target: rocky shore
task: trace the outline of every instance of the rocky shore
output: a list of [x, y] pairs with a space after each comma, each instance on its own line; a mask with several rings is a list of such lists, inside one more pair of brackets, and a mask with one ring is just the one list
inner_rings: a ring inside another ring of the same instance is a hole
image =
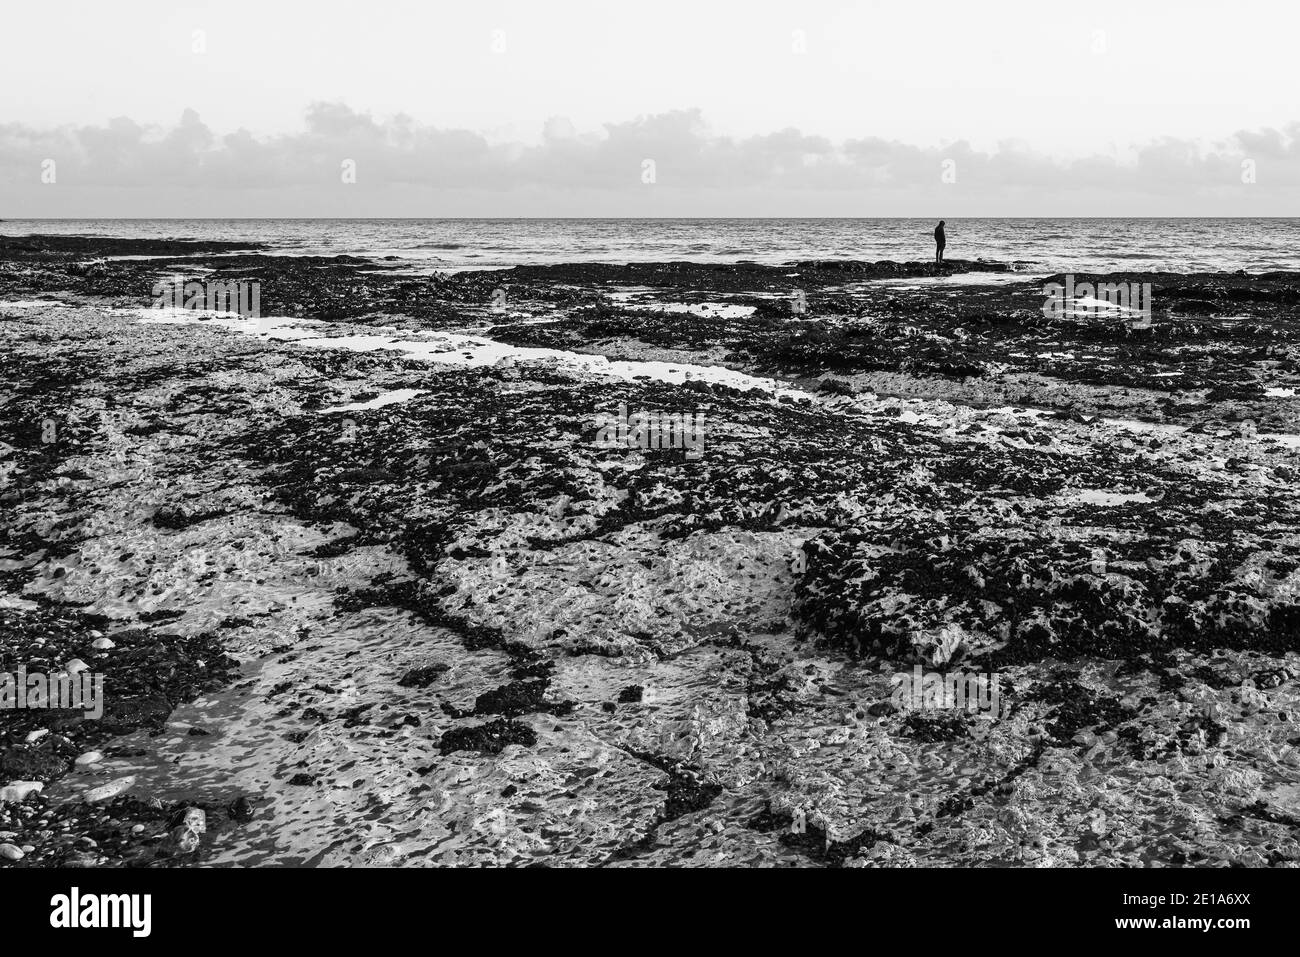
[[[1075, 866], [1292, 866], [1300, 856], [1300, 761], [1296, 675], [1300, 673], [1300, 274], [1137, 274], [1073, 279], [1151, 285], [1150, 322], [1113, 315], [1044, 315], [1044, 278], [998, 263], [864, 263], [571, 265], [418, 276], [396, 262], [285, 256], [247, 246], [32, 237], [0, 243], [0, 672], [89, 669], [105, 677], [102, 718], [49, 709], [0, 712], [0, 867], [71, 864]], [[896, 676], [918, 667], [998, 676], [1002, 712], [899, 708]], [[259, 282], [261, 317], [152, 308], [157, 282]], [[704, 422], [701, 444], [600, 442], [597, 419], [651, 413], [670, 435], [688, 414]]]

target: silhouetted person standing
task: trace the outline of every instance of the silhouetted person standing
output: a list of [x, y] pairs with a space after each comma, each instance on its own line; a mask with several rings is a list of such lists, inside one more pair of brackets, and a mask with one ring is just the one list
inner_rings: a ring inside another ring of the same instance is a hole
[[946, 243], [945, 230], [945, 221], [940, 221], [934, 232], [936, 247], [936, 266], [941, 265], [943, 260], [943, 255]]

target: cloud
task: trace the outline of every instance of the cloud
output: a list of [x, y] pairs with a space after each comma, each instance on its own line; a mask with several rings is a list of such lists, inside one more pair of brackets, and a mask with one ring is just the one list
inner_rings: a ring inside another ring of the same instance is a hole
[[[381, 119], [338, 103], [313, 103], [299, 132], [258, 137], [243, 129], [218, 136], [190, 109], [170, 128], [147, 127], [123, 117], [102, 125], [40, 129], [16, 123], [0, 124], [0, 199], [7, 216], [304, 215], [920, 215], [948, 209], [953, 215], [1294, 215], [1300, 212], [1300, 121], [1280, 129], [1240, 130], [1212, 146], [1170, 137], [1155, 138], [1124, 160], [1109, 155], [1060, 160], [1013, 141], [984, 152], [963, 141], [929, 148], [870, 136], [838, 142], [790, 128], [744, 138], [717, 134], [698, 110], [681, 110], [607, 123], [599, 132], [581, 132], [564, 116], [548, 118], [535, 144], [492, 142], [476, 131], [423, 126], [404, 114]], [[356, 183], [344, 183], [344, 161], [355, 163]], [[54, 160], [54, 182], [41, 182], [47, 160]], [[1255, 183], [1242, 180], [1245, 161], [1253, 163]], [[643, 174], [646, 159], [655, 164], [652, 184]]]

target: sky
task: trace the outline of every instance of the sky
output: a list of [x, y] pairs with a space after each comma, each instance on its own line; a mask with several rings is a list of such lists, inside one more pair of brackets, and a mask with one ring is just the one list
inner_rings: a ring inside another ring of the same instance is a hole
[[0, 44], [0, 216], [559, 215], [1300, 215], [1300, 109], [1293, 62], [1300, 8], [1267, 0], [1098, 3], [780, 0], [561, 0], [222, 2], [64, 0], [63, 4], [8, 4]]

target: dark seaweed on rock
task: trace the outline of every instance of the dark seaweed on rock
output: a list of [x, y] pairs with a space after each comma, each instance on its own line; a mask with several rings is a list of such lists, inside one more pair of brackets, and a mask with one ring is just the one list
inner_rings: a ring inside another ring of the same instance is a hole
[[825, 533], [804, 546], [808, 567], [800, 582], [795, 612], [803, 629], [853, 651], [920, 661], [942, 641], [945, 629], [968, 652], [983, 653], [986, 667], [1084, 655], [1123, 659], [1167, 649], [1258, 648], [1280, 653], [1300, 648], [1296, 605], [1275, 603], [1266, 581], [1252, 584], [1233, 574], [1260, 547], [1240, 544], [1242, 529], [1226, 529], [1226, 540], [1191, 542], [1192, 525], [1179, 526], [1165, 517], [1148, 525], [1146, 537], [1090, 543], [1046, 535], [1026, 523], [998, 529], [953, 522], [939, 528], [895, 526], [870, 531]]
[[50, 477], [69, 458], [80, 454], [99, 424], [75, 408], [72, 400], [81, 382], [104, 371], [102, 363], [87, 349], [84, 354], [71, 355], [66, 351], [52, 351], [37, 355], [0, 352], [0, 382], [4, 383], [5, 401], [0, 404], [0, 440], [13, 448], [18, 467], [16, 488], [5, 492], [0, 501], [15, 501], [27, 485]]
[[[800, 376], [876, 374], [893, 377], [885, 385], [941, 396], [956, 382], [976, 401], [1017, 398], [1078, 413], [1083, 398], [1123, 409], [1130, 394], [1152, 393], [1166, 417], [1198, 424], [1223, 400], [1251, 404], [1237, 418], [1276, 419], [1279, 411], [1264, 399], [1261, 381], [1265, 374], [1300, 375], [1299, 283], [1295, 273], [1233, 276], [1125, 273], [1075, 276], [1076, 282], [1152, 283], [1151, 328], [1138, 330], [1111, 316], [1044, 316], [1045, 283], [1065, 281], [1063, 275], [990, 287], [859, 287], [853, 297], [817, 285], [831, 273], [801, 273], [796, 277], [770, 277], [767, 299], [735, 293], [729, 303], [756, 307], [750, 316], [668, 313], [633, 304], [596, 302], [543, 324], [504, 321], [491, 334], [511, 344], [598, 351], [616, 356], [630, 343], [691, 350], [722, 349], [735, 367]], [[782, 282], [784, 295], [798, 288], [810, 292], [806, 312], [792, 316], [785, 300], [769, 298]], [[1042, 388], [1039, 376], [1089, 389], [1087, 393]], [[660, 291], [691, 301], [691, 290], [660, 286]], [[703, 295], [717, 296], [718, 286], [702, 284]], [[901, 372], [916, 377], [896, 382]]]
[[109, 237], [32, 234], [21, 237], [0, 237], [0, 256], [7, 260], [31, 259], [42, 262], [61, 254], [84, 256], [180, 256], [203, 253], [223, 253], [260, 248], [263, 244], [251, 241], [231, 242], [210, 240]]
[[841, 867], [882, 841], [890, 842], [889, 837], [869, 827], [850, 839], [834, 840], [816, 820], [801, 812], [797, 815], [791, 811], [774, 811], [769, 801], [766, 808], [747, 822], [747, 828], [762, 833], [776, 833], [781, 844], [796, 850], [822, 865], [835, 868]]
[[1081, 730], [1109, 730], [1135, 716], [1134, 712], [1122, 706], [1116, 697], [1085, 686], [1067, 678], [1059, 678], [1034, 690], [1029, 696], [1031, 700], [1039, 701], [1052, 706], [1052, 717], [1046, 726], [1046, 731], [1058, 743], [1070, 742]]
[[[706, 289], [716, 292], [743, 292], [783, 290], [797, 285], [803, 288], [818, 288], [871, 279], [895, 279], [974, 272], [1007, 272], [1011, 268], [1005, 263], [951, 259], [939, 271], [929, 262], [912, 262], [841, 260], [811, 260], [772, 265], [741, 261], [733, 263], [653, 262], [620, 264], [590, 263], [546, 265], [523, 265], [507, 270], [490, 271], [479, 274], [500, 284], [504, 282], [555, 284], [577, 282], [593, 286], [644, 286], [668, 289]], [[797, 283], [790, 282], [792, 272], [797, 274]]]
[[486, 754], [498, 754], [509, 745], [516, 744], [531, 748], [536, 742], [536, 734], [530, 727], [511, 720], [498, 718], [475, 726], [451, 728], [443, 734], [439, 746], [442, 754], [447, 755], [460, 751], [468, 751]]
[[438, 676], [450, 670], [450, 666], [440, 663], [413, 669], [407, 672], [398, 680], [398, 685], [402, 687], [415, 688], [422, 688], [427, 687], [437, 680]]

